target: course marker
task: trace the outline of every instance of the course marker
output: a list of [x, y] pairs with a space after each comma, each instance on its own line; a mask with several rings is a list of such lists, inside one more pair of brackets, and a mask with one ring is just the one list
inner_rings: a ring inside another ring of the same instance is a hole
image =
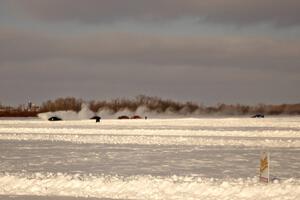
[[260, 182], [269, 183], [270, 181], [270, 176], [269, 172], [270, 166], [270, 156], [268, 152], [262, 152], [260, 158], [260, 174], [259, 178]]

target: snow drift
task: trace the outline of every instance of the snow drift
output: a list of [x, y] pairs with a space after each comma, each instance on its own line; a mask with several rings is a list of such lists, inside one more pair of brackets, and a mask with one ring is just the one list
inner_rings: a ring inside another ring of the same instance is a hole
[[50, 173], [46, 174], [36, 173], [29, 176], [20, 174], [16, 175], [0, 175], [0, 194], [7, 195], [11, 194], [16, 195], [35, 195], [50, 196], [54, 195], [63, 196], [95, 197], [102, 198], [125, 199], [160, 199], [164, 200], [187, 199], [193, 200], [194, 199], [212, 200], [217, 199], [227, 199], [236, 200], [240, 199], [270, 200], [295, 199], [299, 198], [300, 194], [300, 185], [299, 181], [292, 179], [288, 179], [281, 183], [276, 182], [268, 185], [259, 183], [257, 177], [242, 179], [232, 179], [226, 180], [210, 179], [198, 177], [184, 177], [180, 176], [160, 177], [150, 176], [152, 175], [127, 177], [117, 176], [107, 176], [103, 175], [99, 176], [89, 175], [84, 176], [77, 174], [73, 175], [63, 174], [54, 174]]

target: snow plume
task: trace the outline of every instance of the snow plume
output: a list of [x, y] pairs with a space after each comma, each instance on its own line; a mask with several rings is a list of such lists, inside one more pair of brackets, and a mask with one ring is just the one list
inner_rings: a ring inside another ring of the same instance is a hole
[[70, 111], [60, 111], [50, 112], [40, 113], [39, 112], [38, 117], [42, 119], [47, 120], [51, 117], [55, 116], [60, 118], [64, 120], [84, 120], [89, 119], [95, 115], [99, 116], [103, 119], [116, 119], [120, 116], [127, 116], [130, 118], [134, 116], [139, 116], [142, 118], [148, 117], [149, 118], [177, 118], [185, 115], [182, 113], [176, 113], [172, 111], [174, 110], [168, 109], [164, 112], [160, 113], [154, 110], [150, 110], [145, 106], [139, 106], [135, 111], [131, 111], [131, 110], [127, 108], [123, 108], [115, 112], [112, 110], [106, 107], [101, 108], [96, 112], [91, 111], [88, 105], [86, 104], [82, 104], [81, 109], [79, 112], [68, 110]]
[[79, 112], [71, 111], [62, 111], [50, 112], [42, 113], [38, 114], [38, 117], [42, 119], [47, 120], [51, 117], [56, 116], [64, 120], [77, 120], [88, 119], [94, 116], [96, 114], [90, 110], [88, 106], [88, 105], [83, 103], [81, 106], [81, 110]]
[[211, 116], [251, 116], [260, 113], [267, 115], [271, 115], [288, 114], [293, 115], [300, 114], [300, 104], [267, 105], [261, 104], [255, 106], [251, 106], [236, 104], [235, 105], [219, 104], [215, 106], [206, 106], [192, 102], [179, 102], [168, 99], [162, 99], [158, 97], [152, 97], [141, 95], [132, 99], [122, 98], [113, 99], [109, 101], [91, 101], [87, 102], [80, 99], [76, 99], [72, 97], [64, 98], [60, 98], [53, 101], [48, 101], [42, 104], [39, 112], [53, 112], [55, 113], [40, 114], [40, 118], [48, 118], [51, 116], [56, 115], [64, 119], [86, 119], [96, 114], [103, 118], [107, 118], [114, 119], [124, 115], [131, 117], [138, 114], [142, 118], [146, 116], [153, 118], [177, 118]]
[[[151, 118], [166, 118], [172, 116], [169, 114], [166, 113], [168, 112], [162, 113], [157, 113], [159, 112], [149, 110], [147, 107], [143, 106], [139, 106], [135, 111], [133, 111], [127, 108], [123, 108], [116, 112], [114, 112], [111, 110], [107, 108], [100, 108], [97, 113], [97, 115], [103, 117], [101, 118], [115, 119], [119, 117], [120, 116], [127, 116], [131, 118], [131, 117], [135, 116], [139, 116], [142, 118], [148, 117]], [[177, 117], [179, 117], [178, 114]]]
[[102, 117], [100, 118], [113, 119], [117, 118], [120, 116], [125, 115], [131, 117], [135, 115], [139, 115], [143, 116], [147, 113], [146, 112], [145, 108], [142, 108], [142, 107], [135, 112], [133, 112], [126, 108], [114, 113], [112, 110], [105, 108], [101, 109], [100, 108], [98, 112], [94, 112], [90, 110], [88, 105], [86, 104], [82, 104], [81, 109], [79, 112], [71, 111], [62, 111], [50, 112], [42, 113], [38, 114], [38, 117], [42, 119], [47, 120], [51, 117], [55, 116], [60, 118], [64, 120], [84, 120], [89, 119], [94, 116], [96, 115]]

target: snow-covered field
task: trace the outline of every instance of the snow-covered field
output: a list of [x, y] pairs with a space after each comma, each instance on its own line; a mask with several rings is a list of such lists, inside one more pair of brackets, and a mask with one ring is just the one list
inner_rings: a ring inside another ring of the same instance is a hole
[[[56, 122], [50, 122], [38, 119], [0, 119], [0, 199], [52, 199], [66, 200], [73, 199], [200, 199], [206, 200], [219, 199], [238, 199], [265, 200], [300, 199], [300, 117], [281, 117], [260, 119], [244, 118], [158, 119], [144, 120], [104, 120], [99, 123], [88, 120], [80, 120]], [[280, 179], [268, 184], [258, 183], [259, 156], [262, 150], [269, 151], [271, 156], [271, 176]]]

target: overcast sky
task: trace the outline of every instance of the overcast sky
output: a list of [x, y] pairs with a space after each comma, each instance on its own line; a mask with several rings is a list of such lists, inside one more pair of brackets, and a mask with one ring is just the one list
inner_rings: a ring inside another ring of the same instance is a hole
[[235, 103], [250, 104], [265, 103], [269, 104], [288, 103], [300, 103], [300, 0], [294, 0], [167, 0], [0, 0], [0, 103], [5, 104], [21, 104], [30, 100], [36, 103], [59, 97], [73, 96], [87, 100], [100, 100], [118, 97], [133, 97], [142, 94], [183, 101], [187, 100], [208, 105], [214, 105], [218, 103]]

